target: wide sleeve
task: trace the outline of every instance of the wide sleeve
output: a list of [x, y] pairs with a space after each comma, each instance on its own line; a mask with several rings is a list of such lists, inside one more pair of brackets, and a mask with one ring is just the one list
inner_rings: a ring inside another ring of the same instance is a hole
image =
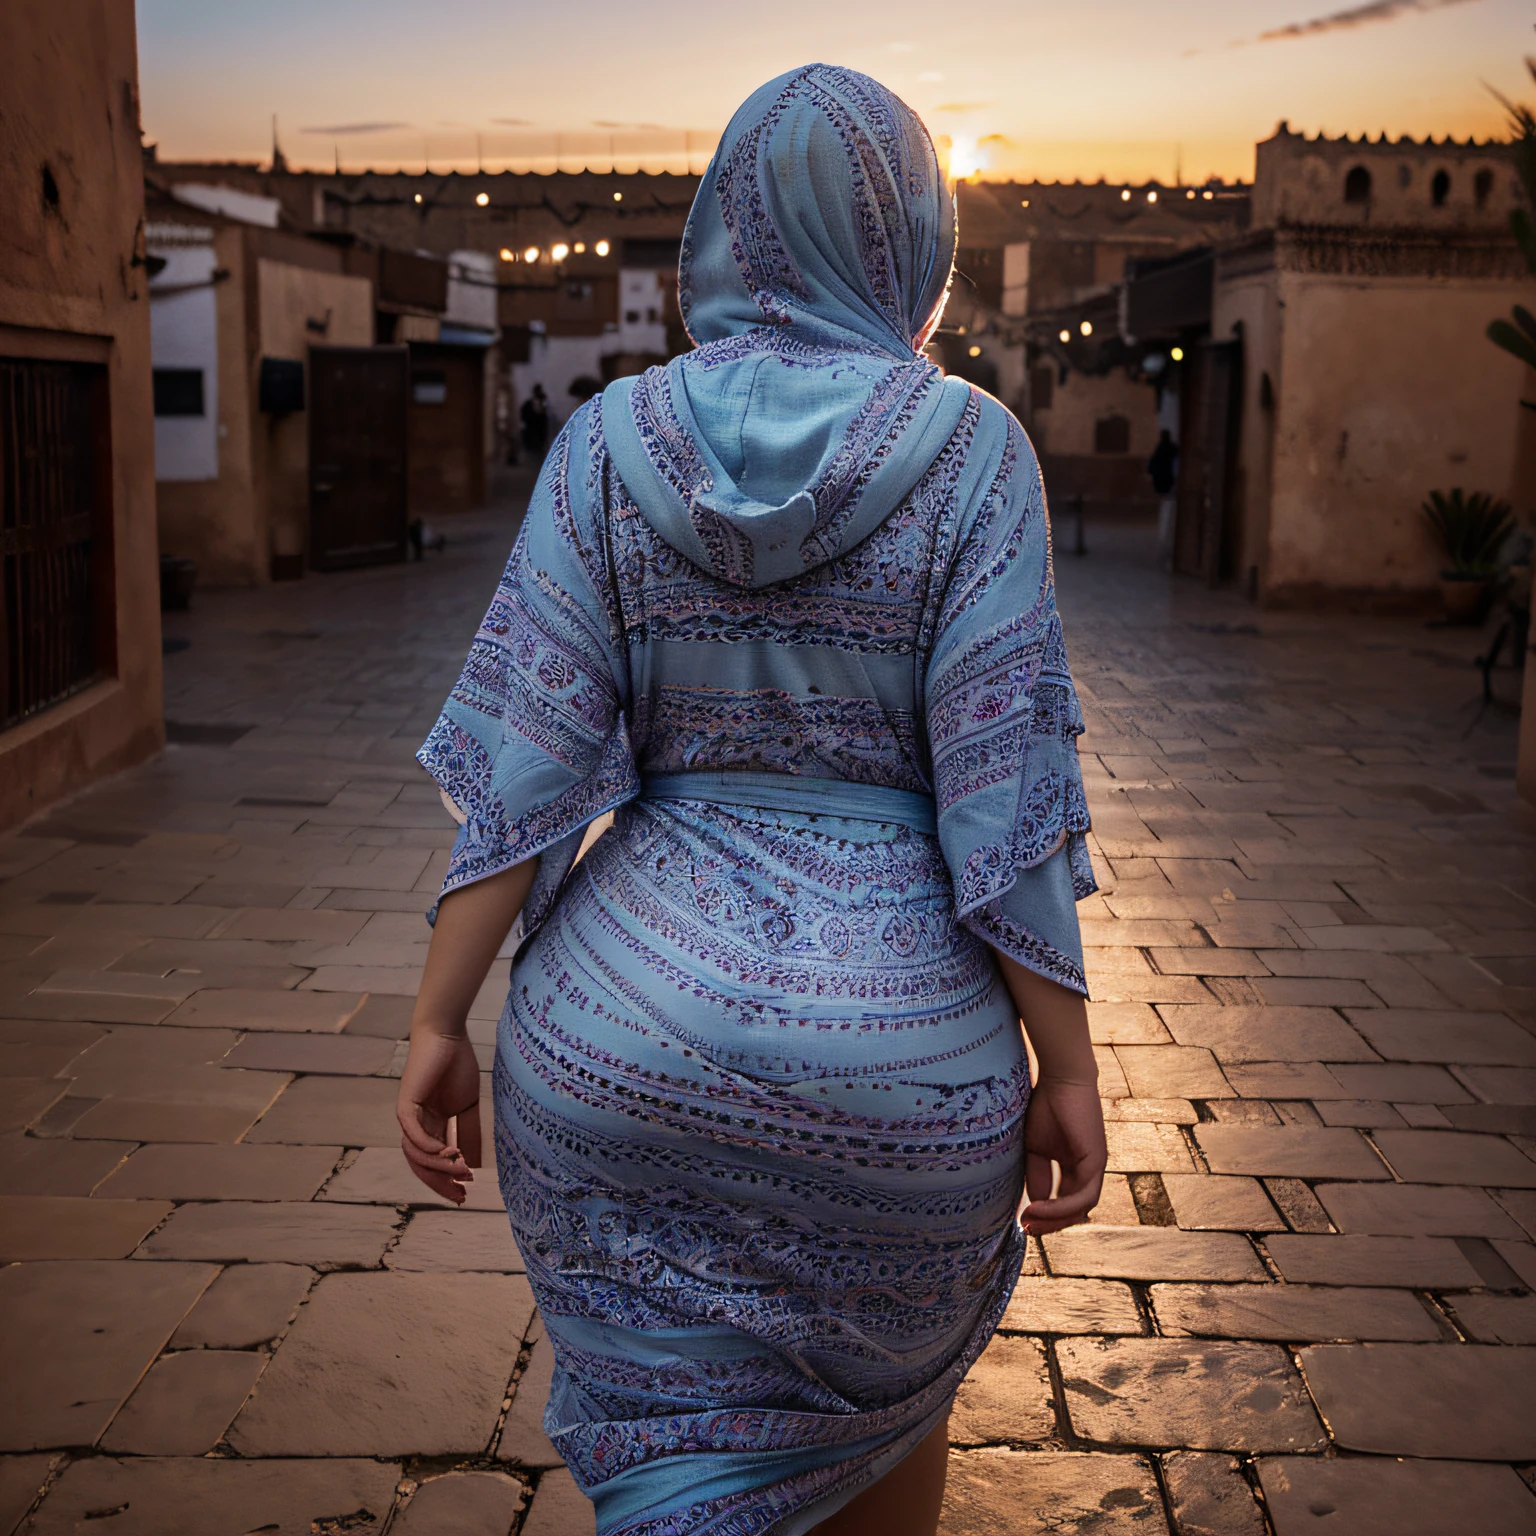
[[987, 469], [961, 518], [925, 671], [925, 707], [941, 845], [952, 876], [959, 918], [978, 936], [1034, 971], [1087, 995], [1075, 903], [1096, 889], [1085, 838], [1090, 825], [1075, 743], [1083, 727], [1055, 602], [1048, 517], [1038, 464], [1026, 437], [1011, 416], [994, 406], [972, 449], [988, 456]]
[[583, 830], [592, 819], [636, 796], [640, 787], [626, 728], [627, 673], [599, 506], [601, 478], [592, 461], [602, 448], [598, 406], [593, 402], [574, 414], [549, 451], [508, 564], [441, 715], [416, 757], [464, 817], [450, 859], [443, 895], [539, 855], [539, 871], [524, 910], [524, 931], [531, 934], [546, 914], [578, 851]]

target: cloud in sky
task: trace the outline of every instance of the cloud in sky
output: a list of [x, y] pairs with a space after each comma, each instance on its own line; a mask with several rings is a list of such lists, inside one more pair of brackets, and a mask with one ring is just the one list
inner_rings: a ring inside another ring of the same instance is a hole
[[302, 127], [299, 131], [303, 133], [331, 136], [342, 136], [401, 130], [411, 127], [407, 122], [362, 122], [323, 126]]
[[1309, 37], [1336, 31], [1352, 30], [1362, 26], [1393, 21], [1404, 15], [1429, 12], [1469, 3], [1474, 0], [1369, 0], [1364, 4], [1353, 6], [1320, 16], [1270, 29], [1251, 39], [1240, 39], [1227, 46], [1232, 47]]

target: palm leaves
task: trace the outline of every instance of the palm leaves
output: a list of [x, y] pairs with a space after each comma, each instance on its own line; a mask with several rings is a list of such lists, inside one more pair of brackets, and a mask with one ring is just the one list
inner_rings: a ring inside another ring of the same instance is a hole
[[[1536, 318], [1522, 306], [1516, 305], [1513, 311], [1513, 322], [1503, 319], [1493, 320], [1487, 327], [1486, 334], [1491, 341], [1531, 366], [1536, 368]], [[1532, 270], [1536, 273], [1536, 262], [1532, 262]]]
[[[1523, 253], [1530, 273], [1536, 274], [1536, 227], [1531, 212], [1536, 208], [1536, 113], [1529, 105], [1513, 103], [1495, 91], [1495, 95], [1508, 112], [1516, 169], [1529, 206], [1514, 208], [1509, 215], [1511, 230]], [[1536, 320], [1524, 307], [1516, 305], [1513, 312], [1513, 323], [1507, 319], [1493, 320], [1485, 333], [1493, 343], [1536, 368]], [[1536, 59], [1528, 57], [1525, 61], [1532, 78], [1536, 81]]]
[[1510, 505], [1486, 492], [1477, 492], [1467, 495], [1459, 487], [1448, 492], [1432, 491], [1423, 505], [1423, 511], [1442, 544], [1447, 558], [1447, 574], [1462, 576], [1491, 576], [1497, 568], [1499, 553], [1515, 525]]

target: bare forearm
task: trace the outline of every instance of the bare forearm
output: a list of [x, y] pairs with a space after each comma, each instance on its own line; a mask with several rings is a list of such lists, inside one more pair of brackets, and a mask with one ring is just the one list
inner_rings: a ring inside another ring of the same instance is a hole
[[1030, 970], [1000, 952], [993, 951], [1038, 1061], [1042, 1078], [1061, 1084], [1096, 1085], [1098, 1073], [1090, 1038], [1085, 1001], [1079, 994]]
[[538, 862], [532, 859], [451, 893], [441, 901], [412, 1021], [412, 1035], [463, 1036], [469, 1009], [527, 896]]

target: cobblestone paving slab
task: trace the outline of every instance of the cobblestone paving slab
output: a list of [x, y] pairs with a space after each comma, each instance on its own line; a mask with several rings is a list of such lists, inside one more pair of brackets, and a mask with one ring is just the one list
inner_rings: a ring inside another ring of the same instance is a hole
[[26, 1536], [75, 1536], [82, 1530], [110, 1529], [114, 1536], [243, 1536], [258, 1530], [265, 1536], [312, 1536], [316, 1532], [346, 1532], [348, 1536], [381, 1536], [394, 1503], [399, 1467], [371, 1459], [320, 1461], [294, 1460], [237, 1461], [196, 1458], [96, 1458], [71, 1463], [61, 1474], [26, 1530]]
[[1409, 1461], [1369, 1458], [1327, 1459], [1282, 1457], [1260, 1459], [1257, 1466], [1277, 1536], [1311, 1536], [1347, 1530], [1351, 1536], [1517, 1536], [1526, 1536], [1533, 1529], [1531, 1491], [1510, 1467], [1440, 1461]]
[[[1063, 615], [1089, 729], [1081, 743], [1100, 893], [1080, 905], [1113, 1170], [1093, 1225], [1032, 1244], [1023, 1282], [957, 1403], [946, 1536], [1036, 1531], [1244, 1536], [1320, 1533], [1499, 1536], [1536, 1527], [1529, 1481], [1536, 1321], [1536, 815], [1513, 796], [1513, 720], [1477, 706], [1484, 635], [1407, 621], [1267, 613], [1157, 572], [1143, 532], [1093, 526], [1088, 559], [1058, 561]], [[442, 1529], [590, 1536], [593, 1518], [539, 1425], [552, 1363], [486, 1167], [458, 1212], [413, 1181], [400, 1158], [391, 1105], [451, 827], [412, 758], [455, 674], [516, 529], [510, 504], [455, 521], [446, 557], [241, 593], [207, 594], [166, 626], [191, 644], [166, 659], [168, 717], [245, 730], [233, 746], [179, 745], [0, 841], [0, 1373], [25, 1387], [0, 1396], [0, 1509], [6, 1530], [46, 1491], [28, 1530], [155, 1535]], [[509, 963], [504, 956], [471, 1008], [471, 1036], [488, 1071]]]

